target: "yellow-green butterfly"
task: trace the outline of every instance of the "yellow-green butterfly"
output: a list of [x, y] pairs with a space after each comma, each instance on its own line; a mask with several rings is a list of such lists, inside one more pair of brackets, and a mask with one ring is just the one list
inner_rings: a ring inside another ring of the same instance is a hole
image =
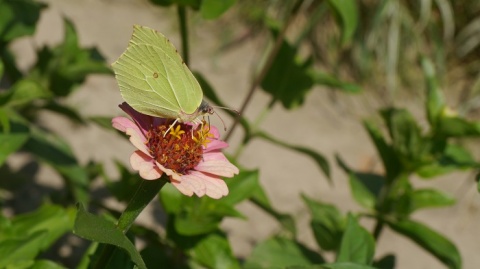
[[144, 26], [134, 25], [133, 35], [126, 50], [112, 66], [123, 98], [129, 105], [139, 112], [151, 116], [173, 119], [180, 122], [199, 122], [198, 117], [207, 113], [213, 114], [213, 109], [203, 98], [203, 93], [199, 84], [178, 53], [176, 49], [165, 36], [154, 30]]

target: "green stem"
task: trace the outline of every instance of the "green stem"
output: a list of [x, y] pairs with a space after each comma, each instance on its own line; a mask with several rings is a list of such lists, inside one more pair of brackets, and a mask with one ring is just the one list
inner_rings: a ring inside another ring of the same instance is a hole
[[183, 60], [188, 67], [189, 63], [189, 50], [188, 31], [187, 18], [185, 6], [181, 5], [178, 5], [178, 9], [177, 9], [179, 21], [180, 30], [182, 45], [182, 56]]
[[378, 239], [383, 229], [384, 225], [383, 221], [377, 219], [377, 222], [374, 229], [373, 236], [376, 242], [377, 240], [378, 242]]
[[138, 216], [143, 210], [150, 202], [159, 192], [162, 187], [166, 184], [168, 180], [166, 175], [164, 174], [160, 179], [156, 180], [142, 180], [138, 186], [134, 194], [126, 208], [118, 220], [117, 227], [125, 234]]
[[258, 129], [258, 128], [263, 121], [267, 116], [272, 109], [274, 104], [275, 104], [277, 99], [273, 98], [272, 99], [269, 105], [263, 109], [251, 126], [251, 132], [249, 133], [245, 133], [244, 137], [242, 140], [242, 142], [237, 148], [232, 156], [233, 159], [238, 159], [238, 157], [242, 154], [244, 149], [246, 148], [245, 145], [256, 135], [254, 135]]
[[[159, 192], [162, 187], [166, 184], [168, 180], [166, 175], [164, 174], [160, 179], [156, 180], [143, 180], [139, 181], [137, 188], [123, 213], [121, 215], [117, 223], [117, 227], [125, 234], [127, 232], [138, 216], [144, 209], [154, 198]], [[108, 244], [104, 246], [100, 255], [94, 266], [91, 268], [98, 269], [102, 269], [107, 267], [109, 261], [116, 249], [117, 248], [113, 245]]]
[[228, 141], [234, 130], [240, 121], [240, 117], [244, 114], [247, 106], [252, 98], [255, 91], [263, 80], [266, 75], [271, 67], [280, 49], [284, 39], [285, 34], [287, 30], [290, 25], [303, 2], [303, 0], [297, 0], [297, 1], [292, 9], [286, 22], [278, 35], [272, 48], [265, 62], [260, 71], [251, 84], [246, 97], [243, 102], [241, 107], [239, 111], [239, 116], [236, 117], [234, 123], [225, 137], [224, 141]]

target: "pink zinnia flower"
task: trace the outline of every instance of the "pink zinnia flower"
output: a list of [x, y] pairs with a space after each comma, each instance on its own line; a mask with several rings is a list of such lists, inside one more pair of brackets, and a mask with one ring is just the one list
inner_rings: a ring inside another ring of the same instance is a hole
[[[123, 117], [117, 117], [112, 120], [113, 127], [129, 135], [131, 143], [138, 149], [130, 156], [130, 162], [133, 169], [139, 171], [139, 175], [143, 178], [149, 180], [159, 179], [164, 172], [168, 176], [171, 183], [182, 193], [188, 196], [195, 194], [200, 197], [205, 195], [217, 199], [228, 194], [228, 187], [221, 177], [232, 177], [239, 172], [238, 168], [229, 162], [220, 150], [227, 147], [227, 143], [219, 140], [219, 132], [215, 127], [204, 124], [177, 123], [170, 128], [173, 121], [141, 114], [124, 102], [119, 107], [130, 115], [133, 121]], [[168, 133], [164, 133], [169, 129]]]

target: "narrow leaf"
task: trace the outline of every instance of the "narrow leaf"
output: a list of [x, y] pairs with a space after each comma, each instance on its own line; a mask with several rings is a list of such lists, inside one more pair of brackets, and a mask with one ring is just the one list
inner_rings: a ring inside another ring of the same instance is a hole
[[382, 186], [384, 182], [384, 178], [381, 176], [373, 174], [362, 173], [358, 173], [349, 168], [343, 160], [337, 154], [336, 158], [339, 165], [349, 176], [349, 182], [351, 191], [355, 200], [362, 206], [366, 208], [371, 210], [375, 208], [376, 200]]
[[349, 44], [355, 32], [358, 25], [358, 11], [357, 2], [349, 0], [329, 0], [328, 2], [334, 10], [338, 20], [340, 23], [342, 30], [342, 34], [341, 41], [342, 45]]
[[408, 237], [433, 255], [451, 269], [458, 269], [462, 268], [462, 263], [460, 254], [454, 244], [442, 235], [433, 230], [421, 223], [410, 220], [404, 220], [396, 222], [387, 222], [390, 227], [397, 232]]
[[204, 19], [213, 19], [217, 18], [223, 14], [225, 12], [232, 6], [235, 4], [236, 0], [224, 0], [220, 1], [216, 0], [203, 0], [201, 4], [200, 11], [201, 14]]
[[386, 171], [386, 176], [387, 180], [392, 180], [400, 174], [403, 168], [401, 163], [399, 159], [391, 145], [387, 144], [386, 140], [378, 128], [373, 122], [369, 121], [364, 121], [364, 126], [368, 132], [371, 138], [375, 145], [377, 151], [380, 156]]
[[416, 189], [411, 195], [411, 212], [419, 209], [426, 208], [439, 207], [443, 207], [455, 204], [455, 199], [435, 189]]
[[295, 151], [303, 154], [311, 158], [316, 162], [318, 166], [327, 178], [327, 180], [331, 183], [330, 167], [326, 158], [322, 155], [308, 148], [300, 146], [292, 145], [274, 138], [270, 135], [264, 132], [259, 131], [255, 135], [275, 144]]
[[310, 74], [315, 84], [327, 86], [334, 89], [339, 90], [346, 93], [359, 93], [363, 90], [362, 89], [361, 87], [353, 83], [346, 82], [341, 80], [336, 77], [326, 73], [318, 71], [319, 70], [312, 69], [311, 71], [310, 69]]
[[439, 88], [433, 64], [428, 58], [422, 58], [421, 62], [426, 81], [427, 98], [426, 102], [427, 116], [429, 122], [432, 127], [436, 129], [437, 122], [445, 106], [444, 98]]

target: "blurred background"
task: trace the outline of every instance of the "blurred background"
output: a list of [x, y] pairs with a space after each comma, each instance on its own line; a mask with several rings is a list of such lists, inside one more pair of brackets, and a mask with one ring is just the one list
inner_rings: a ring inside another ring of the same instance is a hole
[[[252, 140], [248, 147], [242, 147], [243, 130], [236, 128], [229, 139], [230, 147], [227, 151], [246, 169], [259, 169], [259, 180], [274, 207], [282, 212], [290, 214], [297, 220], [298, 240], [313, 249], [318, 249], [314, 236], [308, 227], [310, 219], [307, 208], [300, 198], [300, 194], [336, 205], [343, 212], [361, 210], [351, 195], [347, 174], [335, 163], [337, 154], [353, 169], [365, 172], [384, 173], [381, 162], [369, 137], [362, 124], [362, 119], [378, 117], [377, 110], [388, 106], [408, 108], [423, 129], [429, 126], [424, 110], [426, 82], [420, 59], [427, 56], [435, 67], [439, 85], [451, 110], [471, 120], [479, 120], [480, 1], [423, 0], [419, 1], [356, 1], [355, 10], [335, 7], [345, 1], [305, 1], [293, 12], [294, 1], [241, 0], [211, 20], [204, 13], [187, 10], [190, 52], [189, 67], [201, 73], [227, 107], [241, 109], [253, 79], [267, 59], [268, 51], [275, 47], [275, 36], [281, 34], [290, 42], [298, 68], [313, 67], [314, 73], [307, 86], [295, 85], [306, 90], [299, 96], [284, 96], [273, 101], [268, 90], [257, 90], [244, 111], [244, 118], [258, 121], [261, 128], [281, 141], [305, 147], [321, 153], [330, 164], [330, 184], [325, 173], [311, 157], [264, 140]], [[103, 66], [89, 66], [90, 72], [63, 94], [64, 85], [59, 82], [58, 107], [27, 111], [40, 128], [44, 128], [63, 138], [82, 166], [92, 163], [102, 163], [106, 176], [118, 178], [117, 161], [129, 168], [128, 159], [134, 147], [125, 139], [104, 128], [107, 119], [124, 114], [117, 106], [123, 102], [115, 80], [108, 68], [126, 49], [134, 24], [149, 26], [166, 35], [180, 51], [181, 43], [177, 10], [166, 1], [86, 0], [41, 0], [46, 4], [40, 13], [33, 36], [22, 36], [2, 45], [8, 46], [21, 73], [25, 74], [38, 63], [39, 57], [51, 57], [55, 52], [37, 54], [40, 48], [60, 46], [70, 25], [75, 29], [80, 48], [96, 48], [89, 55], [102, 56], [107, 64]], [[477, 268], [480, 258], [476, 253], [480, 246], [476, 224], [480, 222], [479, 202], [473, 171], [448, 173], [430, 181], [413, 178], [413, 185], [421, 187], [434, 186], [452, 196], [457, 202], [453, 206], [414, 213], [413, 218], [442, 233], [456, 245], [463, 259], [464, 268]], [[61, 196], [66, 183], [55, 167], [40, 165], [28, 154], [20, 152], [9, 157], [0, 174], [2, 213], [9, 217], [36, 209], [46, 200]], [[276, 220], [249, 202], [241, 202], [237, 208], [247, 219], [227, 218], [221, 224], [237, 257], [247, 257], [257, 243], [282, 229]], [[377, 243], [375, 258], [395, 252], [398, 268], [443, 268], [440, 262], [413, 242], [389, 230], [385, 230]], [[154, 203], [137, 221], [159, 233], [163, 233], [165, 221], [160, 205]], [[121, 210], [125, 206], [107, 193], [104, 180], [95, 179], [89, 192], [111, 208]], [[74, 265], [79, 259], [75, 246], [83, 247], [72, 235], [64, 240], [71, 242], [59, 250], [66, 264]], [[471, 138], [465, 145], [476, 157], [479, 153], [478, 142]], [[217, 109], [229, 129], [234, 120], [223, 111]], [[11, 85], [13, 73], [2, 80], [0, 92]], [[6, 171], [24, 177], [12, 182]], [[210, 118], [214, 126], [223, 126], [216, 116]], [[373, 229], [374, 222], [361, 221], [366, 228]], [[22, 16], [31, 11], [19, 10]], [[95, 124], [81, 119], [97, 120]]]

